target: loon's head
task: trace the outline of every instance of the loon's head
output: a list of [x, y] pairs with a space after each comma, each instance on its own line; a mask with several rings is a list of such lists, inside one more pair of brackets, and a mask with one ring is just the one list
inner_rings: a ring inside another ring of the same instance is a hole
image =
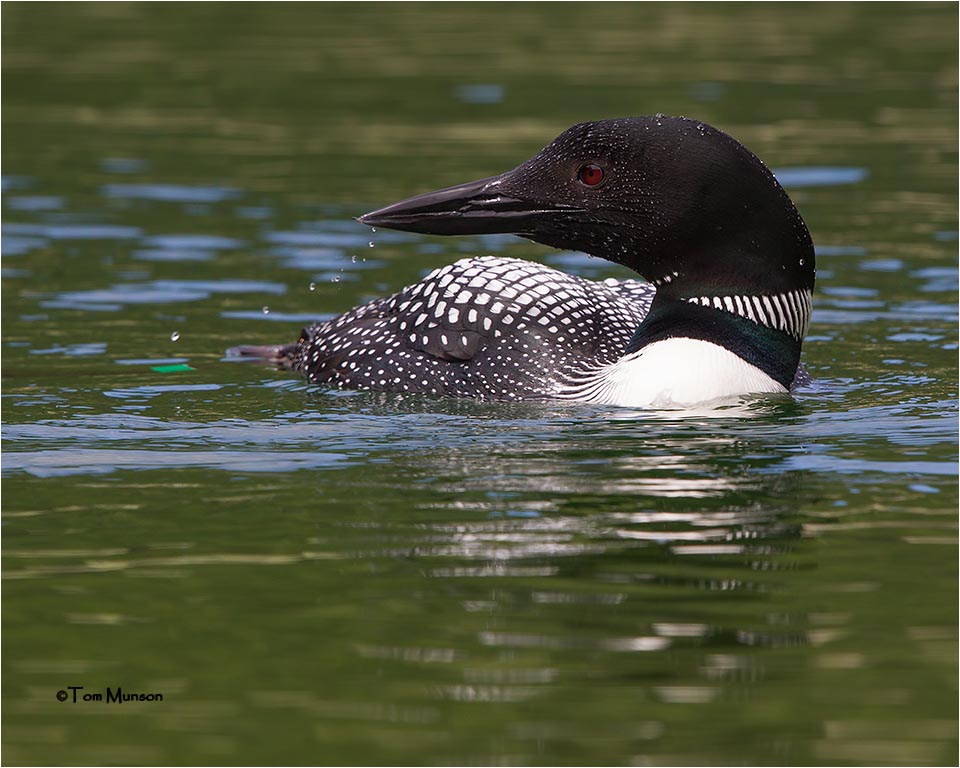
[[511, 233], [557, 248], [581, 251], [628, 266], [658, 286], [658, 295], [680, 299], [701, 296], [774, 294], [812, 290], [815, 272], [813, 246], [807, 228], [792, 202], [766, 166], [744, 146], [720, 130], [687, 118], [658, 116], [615, 119], [583, 123], [570, 127], [531, 159], [500, 175], [413, 197], [359, 217], [360, 223], [428, 234], [449, 235]]

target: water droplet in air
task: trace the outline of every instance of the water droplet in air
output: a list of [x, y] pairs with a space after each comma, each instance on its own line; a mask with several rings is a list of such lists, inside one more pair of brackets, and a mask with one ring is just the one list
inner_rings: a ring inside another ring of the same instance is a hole
[[262, 309], [263, 314], [269, 314], [269, 312], [270, 310], [268, 306], [263, 306]]
[[312, 292], [316, 291], [317, 285], [314, 281], [309, 284], [309, 290]]
[[374, 227], [371, 227], [371, 232], [376, 233], [377, 231], [378, 230]]
[[173, 331], [170, 336], [170, 340], [173, 342], [177, 342], [180, 338], [181, 335], [179, 331]]
[[340, 282], [340, 275], [334, 275], [331, 280], [332, 282], [336, 283]]
[[805, 260], [804, 259], [800, 259], [799, 261], [799, 265], [802, 266], [805, 264]]
[[356, 254], [355, 254], [351, 256], [352, 263], [357, 263], [358, 258]]
[[370, 248], [374, 248], [375, 247], [375, 243], [372, 241], [371, 240], [368, 244], [369, 249]]

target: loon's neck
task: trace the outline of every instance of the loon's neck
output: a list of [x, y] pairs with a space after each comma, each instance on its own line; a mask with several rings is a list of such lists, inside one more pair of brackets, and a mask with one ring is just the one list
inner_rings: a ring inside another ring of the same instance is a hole
[[564, 378], [558, 395], [563, 398], [636, 407], [674, 407], [725, 399], [749, 393], [788, 393], [796, 379], [802, 344], [811, 314], [811, 290], [799, 287], [779, 293], [753, 294], [737, 291], [697, 296], [677, 296], [667, 281], [661, 281], [649, 310], [620, 358], [613, 363]]
[[653, 344], [669, 339], [691, 339], [712, 343], [729, 351], [789, 390], [799, 364], [802, 341], [810, 318], [810, 292], [799, 289], [773, 295], [743, 295], [707, 296], [680, 298], [658, 291], [649, 312], [629, 343], [626, 355], [633, 354]]

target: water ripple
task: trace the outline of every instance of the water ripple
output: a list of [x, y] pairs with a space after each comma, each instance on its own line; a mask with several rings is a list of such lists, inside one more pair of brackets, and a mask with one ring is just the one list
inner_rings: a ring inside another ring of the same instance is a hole
[[102, 289], [62, 292], [54, 298], [41, 302], [41, 306], [48, 308], [98, 310], [114, 311], [124, 305], [149, 304], [167, 304], [208, 299], [212, 294], [229, 293], [268, 293], [280, 296], [288, 290], [284, 284], [242, 279], [209, 281], [197, 280], [171, 280], [167, 279], [140, 283], [125, 283]]
[[224, 187], [211, 187], [150, 183], [133, 183], [127, 184], [116, 183], [103, 186], [101, 192], [104, 196], [113, 198], [145, 200], [164, 202], [197, 203], [215, 203], [234, 199], [240, 196], [240, 190]]

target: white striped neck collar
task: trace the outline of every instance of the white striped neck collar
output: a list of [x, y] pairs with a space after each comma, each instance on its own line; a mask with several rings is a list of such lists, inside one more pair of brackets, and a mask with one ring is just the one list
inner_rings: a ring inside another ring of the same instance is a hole
[[812, 291], [804, 289], [798, 289], [793, 291], [768, 295], [722, 295], [690, 297], [684, 300], [690, 303], [712, 308], [740, 316], [760, 325], [787, 333], [798, 341], [802, 341], [808, 331], [812, 307]]

